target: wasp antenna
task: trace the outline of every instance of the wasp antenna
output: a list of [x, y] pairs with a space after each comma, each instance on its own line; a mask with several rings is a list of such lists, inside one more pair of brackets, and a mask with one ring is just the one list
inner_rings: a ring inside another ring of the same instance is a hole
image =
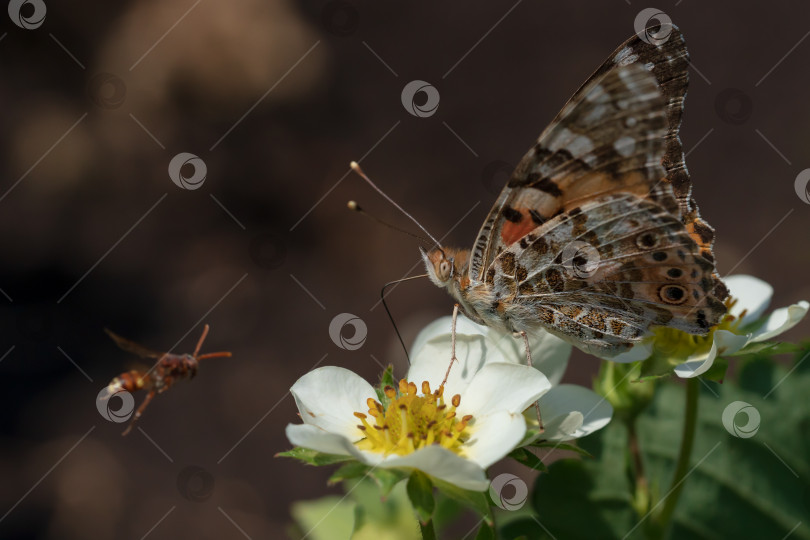
[[[349, 166], [376, 191], [421, 229], [429, 239], [443, 252], [441, 243], [432, 235], [410, 214], [406, 211], [377, 186], [364, 172], [358, 163], [354, 161], [352, 161]], [[353, 210], [352, 206], [359, 208], [356, 202], [353, 205], [351, 200], [348, 207]]]
[[206, 338], [209, 331], [209, 326], [210, 325], [206, 324], [201, 335], [194, 352], [193, 357], [197, 357], [203, 343]]
[[216, 358], [225, 357], [229, 358], [233, 355], [232, 354], [231, 352], [218, 352], [214, 353], [208, 353], [201, 355], [197, 357], [197, 360], [200, 360], [212, 358]]

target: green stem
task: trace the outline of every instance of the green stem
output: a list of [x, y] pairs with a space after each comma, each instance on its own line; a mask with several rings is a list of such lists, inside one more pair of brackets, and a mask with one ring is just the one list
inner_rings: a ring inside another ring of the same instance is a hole
[[686, 390], [686, 396], [685, 415], [682, 438], [677, 462], [670, 490], [664, 501], [663, 508], [655, 519], [656, 527], [662, 539], [669, 529], [671, 520], [683, 488], [685, 478], [688, 473], [695, 435], [697, 420], [699, 389], [699, 382], [697, 377], [687, 379]]
[[636, 482], [634, 498], [634, 503], [638, 514], [642, 515], [646, 514], [649, 508], [650, 500], [649, 488], [644, 469], [640, 446], [639, 444], [635, 418], [627, 422], [629, 447], [632, 459], [634, 476]]
[[423, 540], [436, 540], [436, 534], [434, 528], [432, 519], [424, 523], [420, 519], [419, 521], [420, 529]]

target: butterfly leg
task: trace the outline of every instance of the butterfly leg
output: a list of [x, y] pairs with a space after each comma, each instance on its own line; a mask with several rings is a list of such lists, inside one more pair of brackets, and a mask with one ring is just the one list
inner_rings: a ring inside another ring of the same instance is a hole
[[459, 305], [457, 302], [454, 306], [452, 319], [451, 334], [451, 360], [441, 385], [442, 388], [445, 385], [449, 376], [450, 371], [453, 365], [457, 361], [456, 354], [456, 328], [459, 309]]
[[[525, 331], [521, 331], [519, 335], [523, 338], [526, 354], [527, 364], [529, 367], [533, 367], [529, 342], [528, 336]], [[535, 408], [538, 421], [539, 433], [544, 433], [544, 427], [539, 406], [539, 401], [534, 401]]]
[[152, 389], [146, 397], [135, 413], [132, 420], [129, 425], [126, 429], [122, 434], [122, 436], [126, 436], [132, 429], [137, 420], [139, 419], [145, 409], [151, 401], [156, 394], [156, 390]]

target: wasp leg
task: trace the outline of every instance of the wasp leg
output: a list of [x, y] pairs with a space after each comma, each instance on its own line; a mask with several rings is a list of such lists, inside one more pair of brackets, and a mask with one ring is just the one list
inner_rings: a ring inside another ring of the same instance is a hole
[[129, 425], [126, 429], [122, 434], [122, 436], [126, 436], [132, 429], [137, 420], [139, 419], [145, 409], [151, 401], [156, 394], [156, 390], [152, 389], [148, 394], [144, 400], [135, 413], [132, 420]]

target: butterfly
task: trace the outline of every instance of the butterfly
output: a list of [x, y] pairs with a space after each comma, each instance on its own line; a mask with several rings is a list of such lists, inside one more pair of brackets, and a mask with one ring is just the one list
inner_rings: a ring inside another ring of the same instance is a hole
[[471, 249], [453, 249], [440, 246], [421, 251], [430, 281], [451, 293], [462, 313], [475, 322], [525, 336], [543, 328], [587, 352], [608, 359], [629, 350], [658, 326], [675, 328], [691, 334], [704, 335], [725, 316], [728, 291], [716, 272], [713, 253], [714, 229], [702, 219], [693, 198], [679, 133], [688, 81], [689, 59], [682, 34], [673, 24], [667, 39], [648, 42], [637, 35], [624, 42], [580, 87], [521, 160], [489, 212]]

